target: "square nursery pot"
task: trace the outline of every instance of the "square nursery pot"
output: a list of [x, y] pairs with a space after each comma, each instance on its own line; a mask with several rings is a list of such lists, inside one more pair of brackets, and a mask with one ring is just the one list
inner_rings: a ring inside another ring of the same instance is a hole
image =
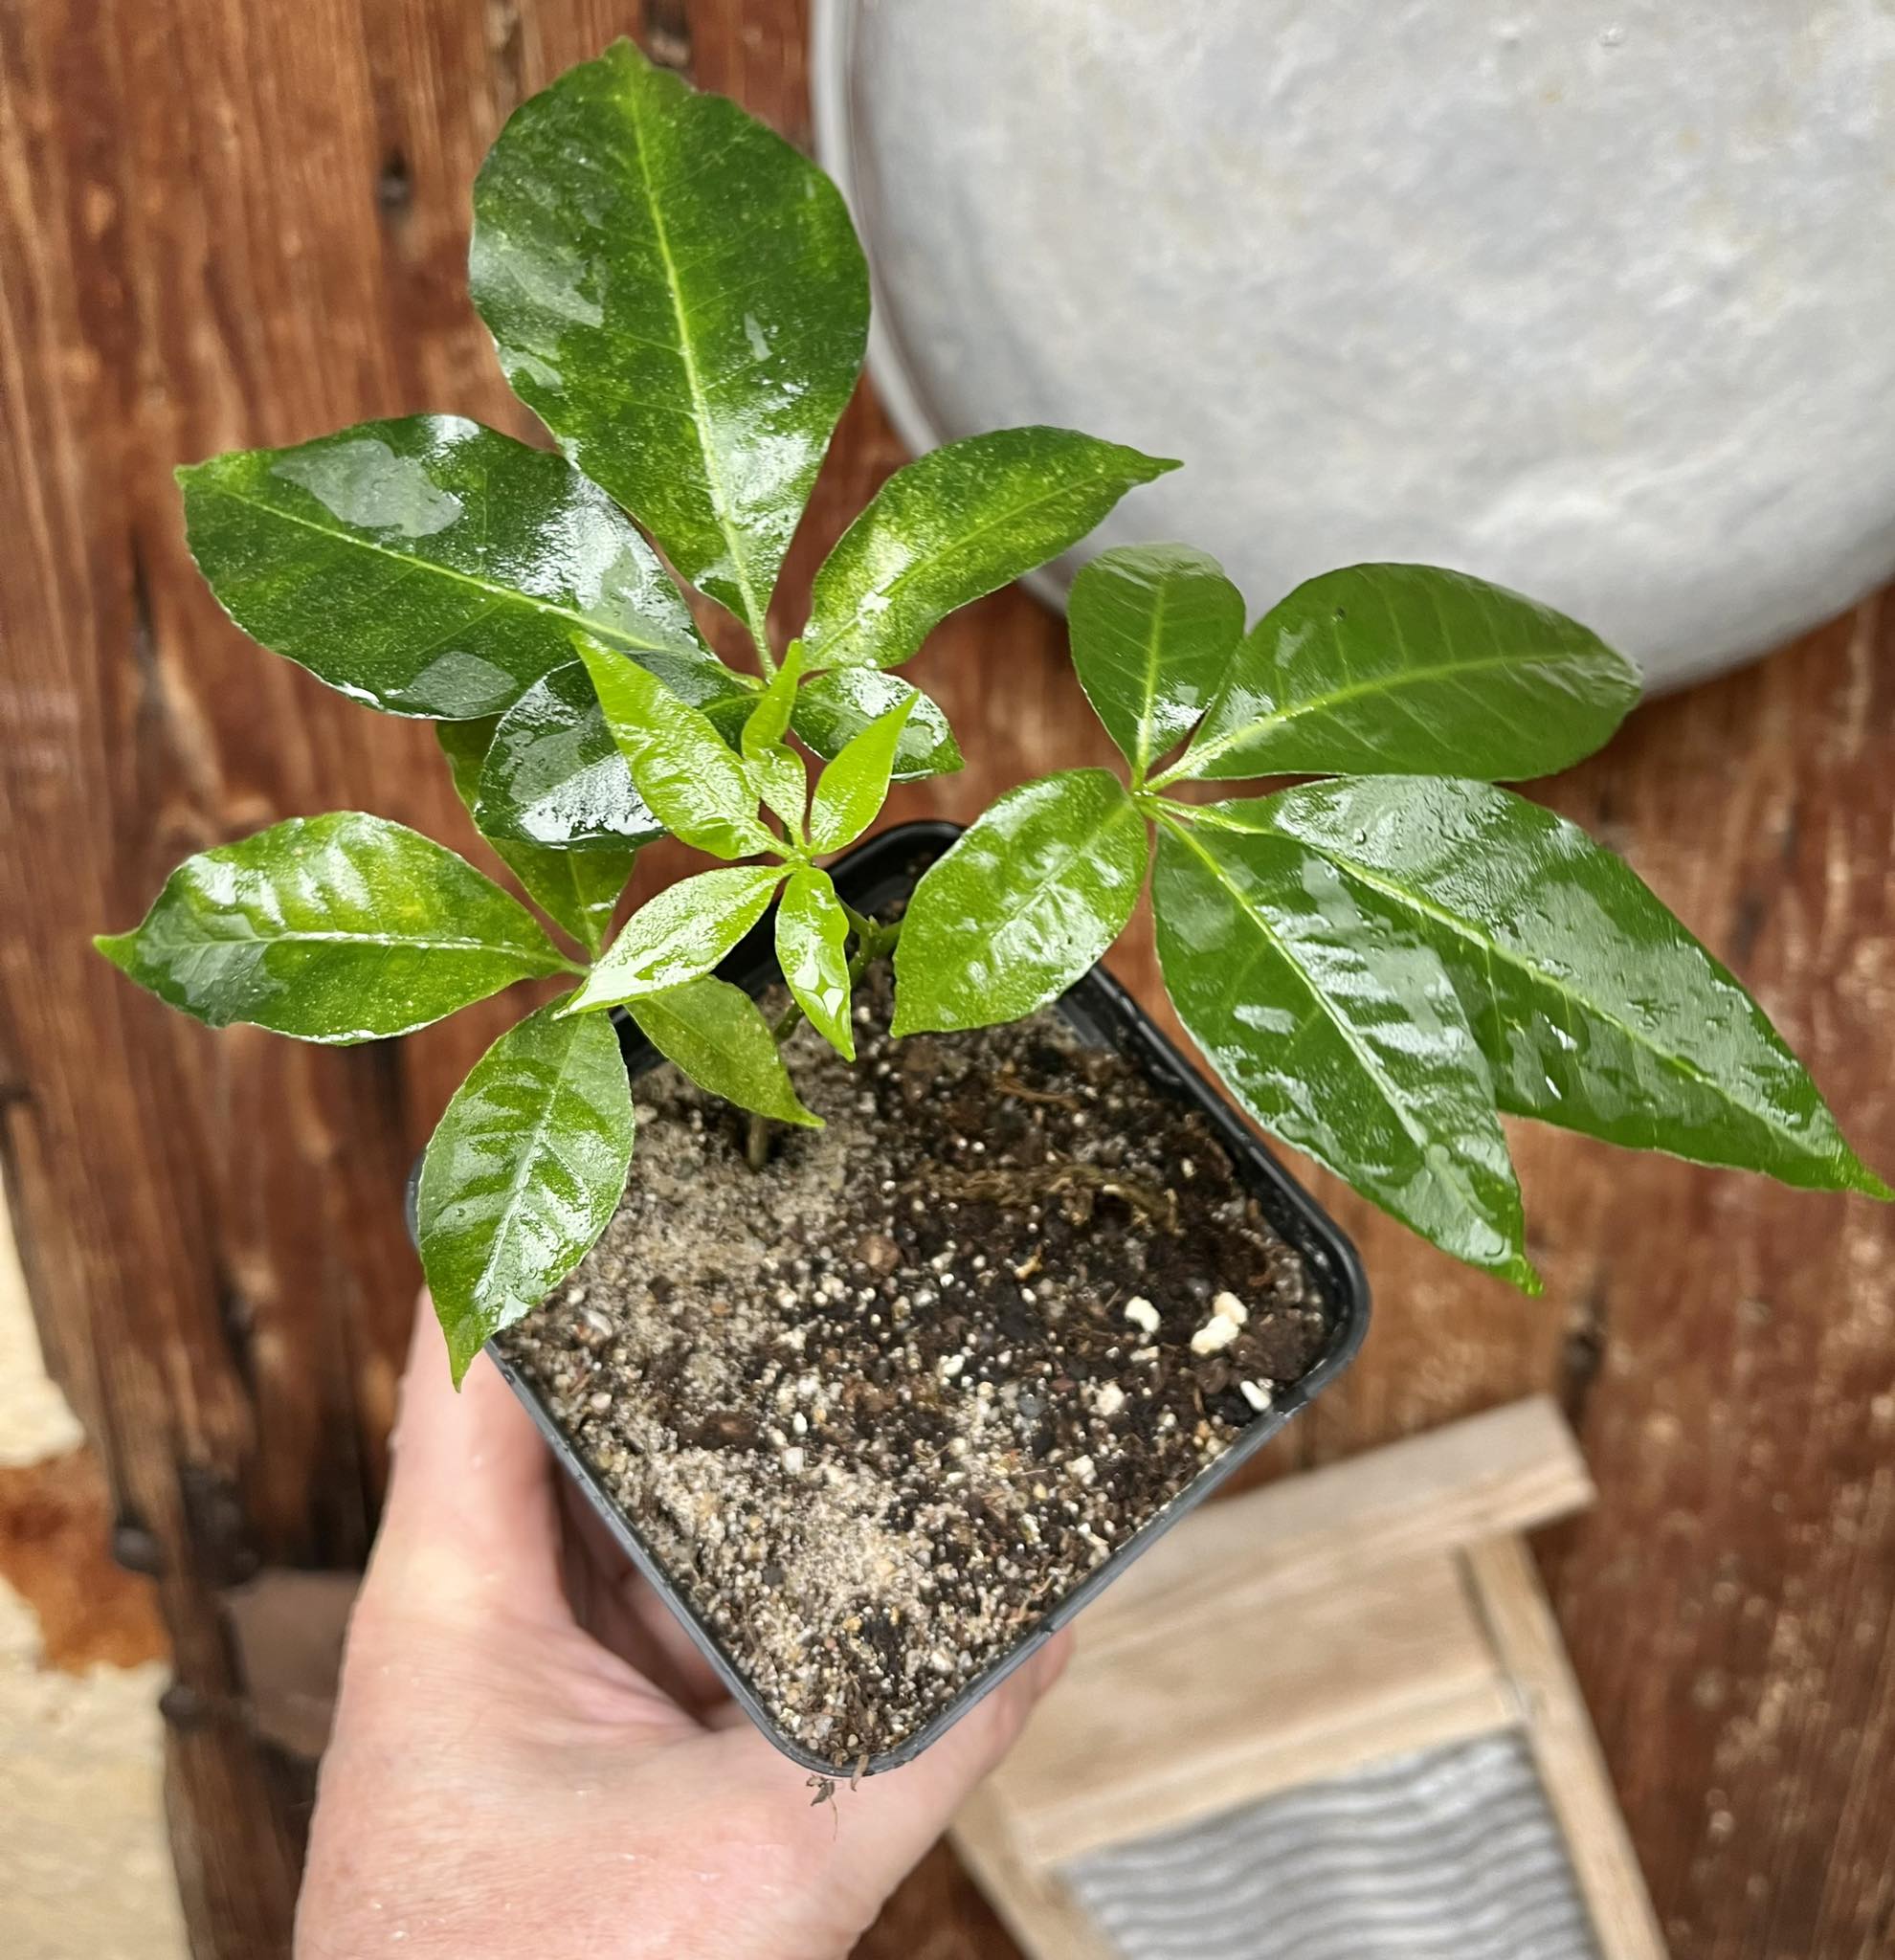
[[[1234, 1441], [1144, 1521], [1011, 1646], [903, 1741], [879, 1752], [819, 1754], [787, 1734], [725, 1648], [558, 1423], [546, 1398], [496, 1341], [487, 1351], [527, 1409], [556, 1457], [632, 1562], [666, 1602], [740, 1706], [784, 1754], [814, 1772], [874, 1774], [917, 1757], [1108, 1586], [1159, 1537], [1225, 1482], [1346, 1367], [1364, 1339], [1370, 1313], [1369, 1290], [1357, 1254], [1339, 1229], [1265, 1149], [1219, 1093], [1173, 1046], [1119, 983], [1097, 967], [1056, 1002], [1056, 1011], [1085, 1048], [1116, 1050], [1160, 1094], [1195, 1109], [1227, 1153], [1236, 1180], [1278, 1234], [1301, 1254], [1322, 1315], [1323, 1331], [1314, 1363], [1246, 1421]], [[924, 871], [955, 840], [959, 827], [944, 822], [914, 822], [890, 829], [857, 846], [831, 868], [836, 888], [857, 910], [874, 914], [907, 897]], [[774, 980], [770, 918], [767, 917], [721, 969], [725, 977], [759, 993]], [[617, 1025], [628, 1069], [635, 1078], [662, 1060], [622, 1013]], [[408, 1188], [408, 1221], [413, 1233], [418, 1162]]]

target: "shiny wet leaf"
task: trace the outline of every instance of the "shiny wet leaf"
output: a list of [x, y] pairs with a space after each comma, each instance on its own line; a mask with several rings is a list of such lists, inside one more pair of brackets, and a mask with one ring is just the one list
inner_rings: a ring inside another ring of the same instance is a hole
[[1211, 701], [1244, 629], [1244, 599], [1213, 558], [1189, 546], [1164, 544], [1108, 549], [1086, 565], [1074, 579], [1067, 606], [1072, 657], [1081, 684], [1108, 732], [1140, 779], [1188, 733]]
[[680, 701], [654, 676], [631, 662], [582, 640], [579, 649], [611, 734], [625, 758], [639, 797], [656, 819], [680, 839], [719, 858], [737, 858], [770, 850], [776, 841], [757, 815], [758, 791], [747, 768], [705, 715]]
[[896, 676], [875, 668], [841, 668], [803, 681], [791, 718], [794, 731], [819, 758], [832, 759], [860, 730], [903, 701], [912, 702], [896, 749], [891, 780], [903, 783], [960, 770], [963, 758], [946, 716], [936, 702]]
[[417, 1194], [418, 1240], [426, 1276], [457, 1384], [486, 1340], [528, 1312], [576, 1265], [610, 1222], [623, 1192], [635, 1147], [635, 1114], [629, 1080], [615, 1033], [603, 1015], [561, 1019], [550, 1006], [533, 1013], [503, 1035], [483, 1056], [450, 1102], [426, 1151]]
[[861, 665], [888, 668], [910, 658], [930, 630], [949, 612], [1040, 566], [1086, 536], [1128, 491], [1177, 465], [1066, 429], [1031, 427], [994, 432], [945, 446], [898, 470], [845, 532], [815, 577], [804, 636], [810, 670]]
[[1081, 769], [1034, 781], [1004, 795], [923, 876], [909, 903], [896, 953], [895, 1035], [981, 1027], [1019, 1018], [1057, 996], [1088, 971], [1125, 927], [1144, 880], [1149, 849], [1146, 821], [1119, 780], [1104, 769]]
[[544, 674], [571, 659], [570, 633], [581, 627], [603, 645], [644, 661], [688, 693], [725, 673], [698, 636], [680, 595], [649, 546], [608, 497], [563, 459], [462, 418], [435, 415], [367, 423], [290, 449], [237, 452], [180, 470], [190, 550], [222, 605], [252, 636], [359, 701], [396, 713], [453, 721], [500, 713]]
[[810, 848], [816, 853], [837, 852], [856, 839], [880, 812], [887, 796], [893, 764], [903, 728], [914, 702], [903, 700], [858, 732], [822, 771], [810, 805]]
[[590, 675], [577, 658], [543, 677], [499, 722], [479, 771], [472, 810], [478, 825], [488, 837], [578, 852], [635, 846], [663, 835], [663, 827], [638, 795], [623, 753], [608, 726]]
[[799, 1100], [767, 1021], [748, 993], [727, 982], [710, 976], [663, 992], [640, 995], [628, 1003], [628, 1012], [654, 1046], [708, 1093], [771, 1119], [803, 1127], [822, 1127], [821, 1121]]
[[855, 1060], [848, 953], [849, 922], [826, 871], [808, 867], [792, 874], [787, 882], [775, 915], [775, 948], [779, 969], [789, 991], [814, 1027], [848, 1060]]
[[[537, 904], [594, 955], [610, 935], [613, 912], [634, 867], [635, 845], [615, 841], [586, 850], [547, 846], [488, 835], [489, 843]], [[448, 760], [457, 792], [479, 828], [477, 805], [481, 772], [500, 724], [498, 717], [481, 720], [436, 724], [436, 738]], [[574, 673], [590, 700], [591, 681], [577, 666], [565, 671]], [[623, 770], [624, 764], [613, 747], [612, 755]]]
[[680, 985], [711, 971], [761, 918], [784, 874], [782, 866], [734, 866], [709, 871], [671, 885], [637, 909], [568, 1003], [567, 1012], [609, 1006]]
[[1739, 981], [1683, 928], [1627, 865], [1564, 818], [1483, 783], [1395, 777], [1305, 785], [1260, 801], [1213, 807], [1322, 854], [1358, 897], [1429, 943], [1446, 964], [1491, 1065], [1502, 1108], [1628, 1146], [1766, 1172], [1795, 1186], [1887, 1192], [1849, 1148], [1812, 1080]]
[[356, 812], [285, 820], [249, 837], [198, 854], [173, 871], [141, 925], [129, 933], [98, 939], [99, 949], [140, 986], [213, 1028], [242, 1021], [319, 1043], [346, 1044], [398, 1035], [435, 1021], [521, 979], [557, 971], [567, 965], [531, 916], [515, 900], [455, 853], [398, 824]]
[[1495, 1110], [1490, 1076], [1448, 974], [1432, 948], [1368, 909], [1321, 856], [1285, 838], [1183, 827], [1169, 820], [1161, 826], [1153, 889], [1158, 951], [1168, 991], [1186, 1028], [1242, 1106], [1265, 1128], [1310, 1155], [1443, 1250], [1536, 1292], [1539, 1283], [1525, 1257], [1520, 1195]]
[[1434, 773], [1488, 779], [1525, 779], [1562, 769], [1601, 746], [1639, 697], [1638, 671], [1587, 629], [1527, 598], [1460, 573], [1424, 566], [1366, 564], [1312, 578], [1272, 608], [1241, 642], [1176, 774], [1214, 781], [1283, 773]]
[[793, 147], [726, 99], [698, 93], [622, 40], [520, 105], [492, 147], [475, 185], [470, 286], [512, 387], [555, 434], [567, 455], [645, 525], [681, 574], [736, 613], [762, 642], [768, 600], [833, 429], [858, 379], [869, 319], [868, 274], [846, 210], [833, 184]]

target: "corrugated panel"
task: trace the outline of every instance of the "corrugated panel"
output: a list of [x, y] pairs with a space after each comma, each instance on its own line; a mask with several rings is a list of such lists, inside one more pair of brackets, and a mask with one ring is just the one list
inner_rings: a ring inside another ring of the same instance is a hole
[[1085, 1909], [1128, 1960], [1597, 1960], [1597, 1950], [1557, 1827], [1523, 1738], [1503, 1733], [1392, 1759], [1328, 1782], [1294, 1790], [1168, 1835], [1089, 1855], [1061, 1873]]

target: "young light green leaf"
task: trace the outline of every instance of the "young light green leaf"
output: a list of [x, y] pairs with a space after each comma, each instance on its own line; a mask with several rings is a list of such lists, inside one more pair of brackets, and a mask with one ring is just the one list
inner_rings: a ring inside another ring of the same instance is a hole
[[904, 700], [912, 703], [896, 750], [891, 780], [903, 783], [959, 770], [964, 761], [946, 717], [936, 702], [895, 676], [874, 668], [855, 667], [835, 670], [807, 680], [800, 688], [792, 716], [792, 727], [808, 746], [822, 759], [832, 760], [861, 729]]
[[775, 947], [779, 968], [790, 991], [811, 1022], [846, 1060], [855, 1060], [855, 1045], [850, 1016], [852, 993], [846, 945], [851, 927], [827, 872], [812, 867], [795, 871], [788, 880], [775, 916]]
[[709, 976], [662, 992], [642, 994], [628, 1002], [628, 1011], [653, 1046], [705, 1090], [737, 1105], [780, 1122], [815, 1129], [823, 1124], [798, 1098], [768, 1024], [748, 993], [726, 982]]
[[582, 640], [578, 648], [595, 688], [608, 728], [626, 759], [641, 800], [669, 832], [697, 848], [723, 858], [737, 858], [774, 849], [776, 840], [757, 816], [758, 792], [747, 768], [704, 715], [684, 703], [644, 670]]
[[524, 978], [559, 971], [568, 965], [521, 904], [457, 855], [406, 827], [357, 812], [286, 820], [244, 839], [198, 854], [174, 870], [142, 924], [132, 932], [97, 939], [98, 949], [143, 988], [213, 1028], [243, 1021], [308, 1040], [341, 1045], [398, 1035], [433, 1022]]
[[802, 642], [793, 639], [775, 672], [757, 699], [745, 722], [740, 741], [742, 752], [747, 760], [767, 749], [781, 745], [789, 729], [803, 671]]
[[251, 635], [355, 699], [394, 713], [456, 721], [502, 712], [542, 675], [572, 658], [569, 635], [581, 627], [602, 644], [649, 664], [682, 690], [710, 685], [725, 671], [701, 641], [680, 595], [646, 542], [609, 499], [563, 459], [457, 416], [418, 416], [361, 425], [290, 449], [233, 453], [180, 470], [190, 548], [221, 604]]
[[1462, 574], [1419, 565], [1364, 565], [1324, 574], [1299, 587], [1267, 613], [1242, 641], [1184, 758], [1163, 778], [1233, 779], [1278, 773], [1434, 773], [1488, 779], [1523, 779], [1557, 771], [1600, 747], [1639, 697], [1638, 670], [1588, 630], [1529, 599]]
[[754, 787], [763, 803], [783, 822], [791, 841], [801, 839], [808, 799], [808, 776], [803, 761], [784, 745], [802, 671], [801, 641], [792, 641], [785, 657], [747, 718], [741, 736], [741, 749]]
[[426, 1151], [417, 1194], [417, 1237], [435, 1309], [445, 1333], [457, 1386], [488, 1337], [528, 1313], [579, 1261], [610, 1222], [623, 1192], [634, 1150], [635, 1113], [616, 1034], [603, 1016], [562, 1019], [545, 1007], [507, 1031], [484, 1055], [450, 1102]]
[[809, 670], [854, 666], [895, 667], [914, 654], [929, 631], [951, 611], [1001, 587], [1078, 543], [1130, 489], [1178, 466], [1070, 430], [1033, 427], [997, 431], [942, 447], [897, 471], [849, 527], [816, 575], [804, 637]]
[[[535, 902], [594, 955], [608, 938], [616, 903], [630, 878], [635, 853], [629, 843], [584, 850], [550, 847], [489, 835], [487, 840]], [[457, 795], [479, 825], [476, 805], [482, 766], [500, 724], [500, 718], [435, 724], [436, 738], [448, 761]], [[590, 698], [591, 682], [574, 662], [572, 670]]]
[[1107, 549], [1075, 577], [1068, 602], [1070, 643], [1077, 675], [1096, 713], [1132, 768], [1136, 782], [1185, 736], [1207, 705], [1244, 630], [1243, 598], [1214, 559], [1188, 546], [1163, 544]]
[[1539, 1282], [1524, 1254], [1521, 1198], [1494, 1107], [1491, 1080], [1448, 975], [1431, 948], [1364, 910], [1324, 858], [1282, 838], [1193, 829], [1167, 820], [1161, 828], [1153, 892], [1159, 955], [1168, 991], [1186, 1028], [1242, 1106], [1264, 1127], [1310, 1155], [1452, 1256], [1537, 1292]]
[[577, 658], [543, 677], [499, 722], [480, 767], [471, 811], [487, 836], [573, 852], [631, 848], [663, 835], [663, 826], [638, 796], [625, 757], [610, 731], [590, 674]]
[[1042, 1006], [1082, 976], [1124, 930], [1144, 880], [1150, 849], [1145, 819], [1122, 785], [1108, 771], [1093, 768], [1053, 775], [1003, 794], [923, 877], [910, 902], [895, 955], [897, 985], [894, 1035], [968, 1029], [1016, 1019]]
[[870, 310], [866, 268], [842, 199], [826, 177], [788, 144], [725, 99], [697, 93], [622, 40], [597, 59], [572, 69], [514, 111], [475, 183], [470, 287], [514, 389], [552, 430], [568, 457], [637, 517], [683, 576], [737, 613], [763, 645], [768, 599], [837, 417], [856, 385]]
[[810, 848], [818, 853], [837, 851], [855, 840], [874, 818], [886, 799], [894, 758], [901, 733], [914, 703], [912, 699], [902, 701], [854, 737], [823, 770], [817, 782], [810, 813]]
[[574, 1013], [620, 1004], [638, 996], [677, 987], [709, 972], [738, 943], [762, 915], [784, 874], [782, 866], [736, 866], [713, 870], [670, 885], [633, 914], [615, 941], [566, 1004], [564, 1012]]
[[1811, 1080], [1741, 984], [1682, 926], [1627, 865], [1555, 814], [1489, 785], [1434, 778], [1384, 778], [1309, 784], [1257, 802], [1210, 806], [1205, 818], [1249, 822], [1322, 854], [1364, 904], [1383, 910], [1437, 950], [1452, 977], [1493, 1072], [1501, 1107], [1633, 1147], [1657, 1148], [1702, 1162], [1758, 1169], [1797, 1187], [1890, 1193], [1847, 1146]]

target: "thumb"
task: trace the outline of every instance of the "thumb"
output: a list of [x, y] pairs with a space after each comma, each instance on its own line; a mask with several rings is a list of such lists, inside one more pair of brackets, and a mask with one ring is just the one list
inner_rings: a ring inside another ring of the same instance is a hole
[[961, 1805], [1015, 1744], [1037, 1704], [1064, 1670], [1072, 1650], [1071, 1632], [1061, 1632], [1020, 1667], [914, 1762], [846, 1788], [847, 1770], [837, 1770], [837, 1816], [826, 1819], [812, 1802], [808, 1773], [790, 1762], [749, 1726], [718, 1735], [713, 1744], [748, 1756], [744, 1774], [779, 1814], [777, 1829], [803, 1845], [805, 1856], [827, 1869], [827, 1882], [849, 1889], [867, 1919], [942, 1834]]

